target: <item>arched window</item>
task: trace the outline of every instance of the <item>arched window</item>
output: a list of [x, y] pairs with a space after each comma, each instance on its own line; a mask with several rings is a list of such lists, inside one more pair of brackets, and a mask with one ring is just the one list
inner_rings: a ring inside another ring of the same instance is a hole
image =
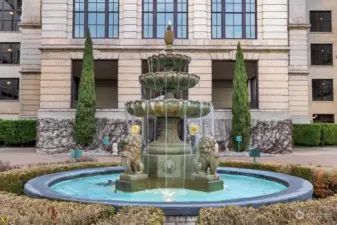
[[89, 28], [90, 28], [91, 38], [118, 38], [119, 32], [119, 0], [75, 0], [74, 11], [74, 19], [73, 34], [74, 38], [84, 38]]
[[163, 38], [167, 26], [169, 21], [171, 22], [175, 36], [175, 38], [182, 39], [188, 39], [188, 5], [187, 0], [143, 0], [143, 38]]
[[256, 23], [257, 19], [256, 8], [256, 0], [212, 0], [212, 39], [254, 39], [257, 37], [256, 32]]

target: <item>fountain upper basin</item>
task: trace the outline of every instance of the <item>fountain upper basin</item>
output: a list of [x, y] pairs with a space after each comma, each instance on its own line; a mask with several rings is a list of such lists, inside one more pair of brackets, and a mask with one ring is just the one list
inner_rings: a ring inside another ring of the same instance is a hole
[[211, 103], [207, 102], [187, 100], [175, 99], [164, 99], [162, 100], [155, 99], [151, 100], [144, 100], [130, 101], [125, 104], [127, 112], [132, 115], [138, 117], [147, 117], [145, 116], [153, 117], [160, 117], [183, 118], [186, 116], [186, 118], [198, 118], [203, 117], [209, 114], [211, 109]]
[[197, 75], [193, 74], [183, 73], [179, 73], [172, 71], [168, 71], [170, 72], [164, 72], [150, 73], [144, 74], [139, 76], [139, 80], [142, 86], [156, 91], [162, 91], [166, 89], [173, 90], [171, 91], [176, 91], [187, 90], [194, 87], [198, 84], [200, 79]]

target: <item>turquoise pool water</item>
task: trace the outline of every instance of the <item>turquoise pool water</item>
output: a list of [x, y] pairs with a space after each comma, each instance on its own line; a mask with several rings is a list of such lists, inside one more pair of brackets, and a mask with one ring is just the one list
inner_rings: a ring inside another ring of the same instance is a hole
[[114, 181], [120, 178], [118, 174], [113, 174], [111, 175], [100, 175], [69, 180], [58, 183], [52, 186], [51, 189], [55, 191], [66, 195], [87, 198], [91, 199], [106, 200], [131, 201], [136, 202], [188, 202], [219, 201], [236, 199], [260, 196], [279, 192], [287, 188], [285, 186], [275, 182], [257, 178], [247, 176], [237, 175], [221, 174], [220, 178], [224, 180], [224, 190], [208, 193], [191, 190], [170, 188], [166, 189], [154, 189], [130, 193], [115, 191], [115, 185], [104, 186], [99, 184], [105, 183], [109, 180]]

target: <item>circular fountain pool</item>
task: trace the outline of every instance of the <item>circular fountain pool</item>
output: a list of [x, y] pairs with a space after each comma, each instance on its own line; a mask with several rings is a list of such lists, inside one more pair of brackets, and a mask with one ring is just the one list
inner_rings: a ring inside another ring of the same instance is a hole
[[113, 175], [100, 175], [69, 180], [61, 182], [51, 186], [51, 189], [59, 193], [71, 196], [82, 197], [91, 199], [106, 200], [111, 200], [143, 202], [145, 201], [152, 202], [194, 202], [228, 200], [253, 197], [276, 193], [285, 190], [287, 186], [272, 181], [241, 175], [221, 174], [220, 179], [224, 180], [225, 184], [223, 190], [212, 192], [206, 192], [191, 190], [180, 188], [164, 188], [141, 191], [129, 193], [127, 192], [115, 191], [115, 185], [109, 185], [109, 179], [112, 183], [118, 179], [119, 179], [119, 175], [115, 174]]
[[281, 202], [287, 202], [311, 199], [313, 187], [309, 182], [299, 178], [282, 174], [270, 172], [253, 170], [230, 168], [218, 168], [217, 172], [224, 183], [224, 189], [219, 191], [209, 193], [179, 188], [155, 189], [129, 193], [119, 191], [115, 191], [114, 182], [119, 178], [119, 174], [124, 171], [122, 167], [114, 167], [110, 168], [85, 169], [47, 175], [30, 180], [25, 186], [25, 193], [31, 197], [41, 197], [51, 199], [91, 203], [99, 203], [108, 204], [118, 208], [125, 206], [150, 206], [162, 208], [166, 215], [197, 215], [200, 208], [207, 207], [218, 207], [230, 205], [247, 206], [252, 206], [257, 207], [263, 205]]

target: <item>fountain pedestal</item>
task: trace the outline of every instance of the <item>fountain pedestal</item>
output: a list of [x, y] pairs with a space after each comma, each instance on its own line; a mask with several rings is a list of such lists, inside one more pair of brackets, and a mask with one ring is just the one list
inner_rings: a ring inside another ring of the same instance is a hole
[[143, 156], [144, 168], [144, 172], [149, 174], [149, 177], [154, 178], [180, 178], [182, 179], [187, 178], [191, 178], [192, 176], [194, 165], [194, 154], [189, 154], [183, 155], [185, 154], [175, 155], [164, 155], [144, 154]]

